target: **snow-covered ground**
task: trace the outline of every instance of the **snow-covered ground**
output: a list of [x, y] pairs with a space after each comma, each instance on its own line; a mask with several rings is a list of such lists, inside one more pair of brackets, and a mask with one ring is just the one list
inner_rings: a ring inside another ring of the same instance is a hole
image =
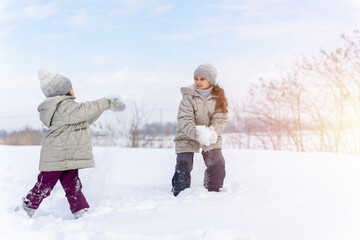
[[207, 192], [202, 186], [202, 180], [205, 167], [199, 153], [195, 155], [192, 186], [175, 198], [170, 191], [170, 184], [175, 164], [175, 154], [173, 149], [127, 149], [115, 147], [94, 147], [97, 168], [80, 170], [80, 175], [83, 185], [83, 190], [91, 207], [89, 214], [77, 220], [72, 217], [60, 183], [56, 186], [49, 198], [45, 199], [33, 218], [29, 219], [24, 212], [14, 212], [15, 207], [21, 203], [21, 199], [34, 184], [36, 180], [40, 147], [20, 147], [0, 146], [0, 233], [1, 239], [30, 239], [83, 240], [87, 239], [162, 240], [241, 240], [245, 239], [254, 240], [360, 240], [360, 158], [324, 153], [305, 153], [245, 150], [222, 150], [227, 162], [226, 171], [225, 186], [220, 193]]

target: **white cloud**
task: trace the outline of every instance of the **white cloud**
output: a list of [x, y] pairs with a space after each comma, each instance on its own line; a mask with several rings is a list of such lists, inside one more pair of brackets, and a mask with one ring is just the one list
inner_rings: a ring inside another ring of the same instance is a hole
[[163, 6], [159, 6], [155, 7], [152, 11], [152, 14], [157, 15], [157, 14], [161, 14], [165, 12], [169, 11], [173, 9], [173, 5], [161, 5]]
[[108, 56], [104, 54], [100, 54], [100, 55], [93, 56], [89, 59], [92, 64], [105, 64], [110, 62], [114, 59], [113, 58]]
[[360, 1], [356, 0], [343, 0], [344, 2], [349, 4], [350, 5], [359, 9], [360, 9]]
[[62, 34], [46, 34], [44, 35], [40, 35], [33, 38], [32, 40], [36, 42], [36, 41], [49, 40], [57, 40], [63, 38], [64, 35]]
[[2, 1], [1, 3], [0, 1], [0, 13], [2, 13], [6, 5], [6, 2]]
[[221, 10], [229, 11], [230, 10], [248, 10], [250, 9], [248, 5], [243, 3], [241, 4], [238, 3], [234, 4], [208, 4], [204, 6], [207, 8]]
[[6, 36], [14, 29], [14, 25], [10, 24], [12, 25], [9, 25], [3, 29], [1, 30], [0, 31], [0, 37], [2, 37]]
[[189, 41], [195, 39], [198, 34], [197, 32], [190, 32], [188, 33], [181, 34], [177, 34], [165, 35], [159, 37], [162, 39], [172, 41]]
[[70, 17], [67, 22], [70, 26], [85, 26], [89, 24], [89, 20], [87, 11], [85, 10], [80, 10], [76, 12], [74, 16]]
[[9, 3], [8, 2], [8, 1], [3, 0], [1, 1], [0, 2], [0, 20], [5, 18], [6, 14], [6, 8]]
[[[210, 9], [216, 10], [215, 14], [213, 13], [207, 17], [203, 17], [195, 18], [195, 21], [184, 30], [175, 34], [162, 35], [161, 38], [173, 41], [188, 41], [209, 35], [216, 37], [222, 34], [233, 34], [242, 40], [250, 40], [263, 41], [270, 38], [271, 40], [282, 39], [299, 42], [304, 40], [307, 42], [318, 42], [330, 40], [329, 38], [334, 39], [334, 32], [338, 32], [345, 27], [350, 27], [345, 23], [346, 19], [339, 21], [335, 18], [331, 19], [326, 16], [321, 14], [321, 9], [325, 3], [319, 3], [312, 9], [306, 9], [306, 5], [297, 7], [283, 0], [270, 0], [270, 3], [278, 4], [270, 8], [269, 1], [263, 1], [259, 1], [238, 3], [237, 1], [225, 1], [221, 4], [209, 4], [202, 10], [200, 15], [208, 15], [206, 11]], [[336, 10], [330, 9], [328, 14]]]
[[166, 12], [170, 11], [175, 7], [171, 4], [162, 4], [160, 1], [156, 0], [122, 0], [120, 1], [115, 1], [116, 3], [112, 9], [110, 11], [112, 15], [121, 15], [144, 14], [142, 13], [148, 14], [152, 16], [162, 14]]
[[112, 14], [119, 15], [125, 14], [125, 15], [129, 14], [133, 14], [141, 12], [153, 7], [156, 1], [152, 0], [123, 0], [117, 2], [117, 6], [113, 9], [112, 10]]
[[114, 52], [105, 52], [95, 55], [93, 53], [89, 52], [84, 55], [79, 55], [79, 58], [84, 59], [86, 59], [86, 63], [90, 64], [91, 65], [101, 65], [105, 66], [114, 65], [121, 66], [132, 63], [136, 63], [140, 61], [140, 57], [130, 54], [123, 53], [120, 55], [118, 55]]
[[130, 72], [130, 68], [129, 67], [125, 67], [121, 69], [105, 73], [98, 74], [94, 74], [89, 78], [88, 83], [92, 84], [96, 86], [103, 86], [111, 84], [114, 84], [126, 81], [127, 80], [131, 77], [129, 76]]
[[50, 5], [49, 4], [45, 5], [33, 5], [25, 8], [24, 11], [24, 16], [29, 18], [40, 19], [46, 18], [52, 15], [57, 12], [56, 8], [54, 8], [54, 5]]
[[[338, 31], [337, 27], [340, 27], [340, 25], [319, 19], [299, 19], [301, 20], [285, 21], [275, 21], [250, 25], [244, 25], [234, 26], [232, 30], [235, 30], [238, 37], [245, 40], [266, 39], [272, 40], [277, 39], [284, 39], [290, 41], [298, 41], [323, 42], [329, 40], [329, 36]], [[332, 40], [334, 40], [332, 36]]]
[[57, 5], [53, 3], [47, 3], [49, 4], [39, 5], [41, 4], [34, 5], [30, 5], [26, 7], [19, 10], [15, 10], [11, 11], [11, 10], [6, 14], [4, 16], [5, 18], [12, 19], [33, 19], [38, 20], [47, 18], [53, 16], [58, 13], [57, 6]]
[[[36, 110], [38, 105], [43, 99], [44, 97], [40, 89], [39, 81], [38, 80], [36, 74], [30, 75], [25, 74], [21, 72], [15, 72], [14, 68], [10, 66], [0, 66], [0, 81], [2, 92], [1, 100], [3, 104], [0, 109], [0, 115], [5, 117], [12, 116], [34, 116], [36, 120], [37, 113], [38, 114]], [[18, 127], [24, 126], [27, 122], [29, 123], [30, 119], [26, 118], [20, 117], [15, 119], [11, 118], [7, 119], [7, 124], [3, 126], [5, 126], [8, 124]]]
[[[229, 13], [238, 12], [239, 14], [251, 17], [262, 15], [266, 12], [268, 12], [272, 10], [276, 5], [277, 4], [281, 3], [285, 5], [290, 2], [286, 0], [260, 0], [240, 1], [226, 0], [218, 4], [206, 4], [204, 7], [208, 9], [218, 10], [218, 12]], [[278, 13], [282, 15], [282, 12]]]
[[273, 0], [243, 1], [241, 4], [235, 1], [228, 0], [220, 4], [209, 4], [204, 6], [209, 9], [219, 10], [213, 17], [203, 19], [198, 24], [203, 24], [205, 29], [217, 29], [220, 31], [235, 30], [238, 36], [244, 37], [249, 36], [249, 38], [274, 37], [288, 37], [295, 36], [301, 40], [303, 36], [310, 37], [313, 35], [314, 39], [319, 36], [317, 33], [339, 31], [350, 26], [358, 25], [356, 19], [360, 20], [360, 14], [352, 9], [351, 5], [360, 7], [360, 1], [356, 0], [349, 0], [337, 1], [331, 0], [309, 1], [305, 0], [300, 4], [295, 1]]

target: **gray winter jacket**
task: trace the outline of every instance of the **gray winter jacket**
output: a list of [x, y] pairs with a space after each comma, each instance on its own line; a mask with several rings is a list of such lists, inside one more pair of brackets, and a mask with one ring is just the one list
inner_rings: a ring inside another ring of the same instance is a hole
[[[200, 146], [204, 152], [218, 148], [222, 148], [222, 139], [221, 135], [224, 130], [227, 123], [228, 116], [219, 110], [215, 111], [216, 97], [212, 95], [205, 99], [198, 93], [194, 89], [194, 85], [190, 85], [192, 86], [180, 88], [183, 98], [180, 104], [177, 117], [178, 127], [176, 135], [174, 140], [176, 153], [189, 152], [199, 152]], [[209, 127], [212, 126], [218, 135], [218, 139], [216, 143], [209, 146], [201, 146], [196, 140], [196, 125], [205, 125]]]
[[74, 101], [75, 97], [67, 96], [56, 96], [45, 99], [39, 106], [38, 109], [40, 116], [40, 120], [49, 128], [43, 141], [40, 158], [40, 171], [62, 171], [66, 170], [93, 167], [95, 166], [92, 150], [91, 132], [89, 126], [98, 119], [103, 112], [109, 108], [109, 103], [108, 99], [104, 98], [99, 99], [92, 102], [79, 103]]

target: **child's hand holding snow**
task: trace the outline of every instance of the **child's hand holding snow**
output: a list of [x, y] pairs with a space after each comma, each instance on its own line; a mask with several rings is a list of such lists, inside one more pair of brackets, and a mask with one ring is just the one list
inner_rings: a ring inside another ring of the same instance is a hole
[[113, 95], [107, 98], [109, 101], [110, 105], [109, 110], [117, 112], [122, 111], [124, 111], [126, 109], [126, 105], [120, 100], [120, 96], [116, 95]]
[[196, 140], [202, 145], [209, 146], [217, 142], [218, 136], [213, 127], [207, 127], [203, 125], [198, 125], [200, 126], [196, 126]]

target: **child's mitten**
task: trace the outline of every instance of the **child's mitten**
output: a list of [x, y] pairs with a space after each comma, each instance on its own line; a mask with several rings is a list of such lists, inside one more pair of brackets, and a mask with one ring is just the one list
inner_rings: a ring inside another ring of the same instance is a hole
[[122, 111], [124, 111], [126, 109], [126, 105], [120, 101], [119, 97], [111, 97], [109, 98], [108, 98], [110, 105], [109, 110], [117, 112]]
[[218, 136], [218, 135], [214, 129], [213, 126], [211, 126], [207, 129], [209, 129], [209, 140], [210, 144], [215, 144], [217, 142]]

